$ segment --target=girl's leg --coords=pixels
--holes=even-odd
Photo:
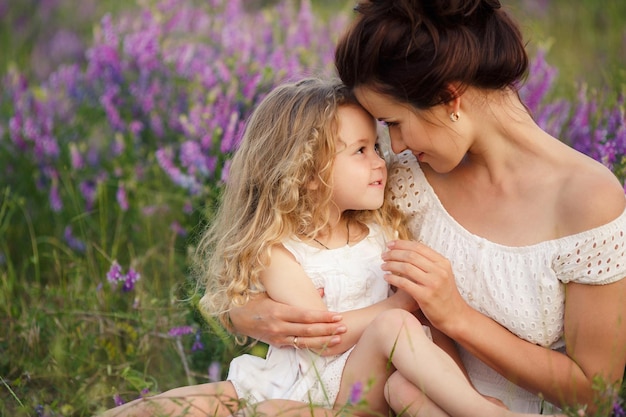
[[[154,396],[138,399],[107,411],[99,417],[191,417],[196,416],[209,417],[227,417],[239,410],[239,403],[237,394],[232,384],[227,381],[218,382],[177,388]]]
[[[337,417],[338,414],[333,410],[319,407],[312,407],[311,405],[296,401],[288,400],[275,399],[264,401],[240,411],[233,416],[238,417]],[[342,414],[342,416],[350,416],[353,414]]]
[[[389,390],[388,377],[392,380],[398,378],[394,365],[389,359],[389,351],[383,353],[381,349],[382,343],[379,339],[384,337],[392,342],[397,339],[405,315],[412,317],[414,323],[418,328],[416,337],[424,337],[430,342],[429,338],[425,335],[419,321],[410,314],[402,310],[391,310],[376,318],[374,322],[368,326],[350,356],[343,372],[340,390],[335,405],[336,409],[355,400],[363,400],[364,406],[362,411],[356,406],[353,415],[365,415],[388,416],[390,406],[397,412],[402,410],[394,408],[399,402],[390,402],[388,397],[394,398],[395,392]],[[408,389],[412,384],[407,382],[407,389],[423,414],[407,414],[413,416],[422,415],[436,417],[450,417],[444,412],[425,395],[421,391]],[[353,398],[357,384],[363,389],[363,395],[358,399]],[[378,326],[385,329],[383,333],[379,331]],[[390,331],[396,336],[391,336],[386,332]],[[414,406],[411,411],[418,409]],[[399,388],[393,385],[394,389]]]
[[[403,377],[399,372],[394,372],[387,381],[385,388],[385,396],[390,406],[395,412],[398,417],[450,417],[448,414],[435,404],[421,391]]]
[[[342,388],[337,401],[347,401],[350,387],[357,383],[366,384],[370,378],[386,381],[388,372],[374,374],[368,369],[386,369],[380,367],[381,362],[388,366],[393,365],[398,372],[421,391],[434,403],[452,417],[508,417],[517,415],[500,407],[487,400],[471,387],[461,370],[448,354],[432,342],[425,334],[421,324],[413,315],[403,310],[389,310],[378,316],[365,330],[350,357],[342,378]],[[379,392],[374,392],[372,400],[377,404]],[[393,396],[391,391],[387,396]]]

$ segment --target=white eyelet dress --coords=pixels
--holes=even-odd
[[[564,307],[564,284],[571,282],[595,285],[610,284],[626,277],[626,211],[615,220],[603,226],[570,236],[521,247],[509,247],[494,243],[469,232],[449,215],[427,181],[414,155],[406,152],[399,155],[390,172],[391,191],[396,205],[408,218],[414,237],[444,256],[451,262],[459,292],[470,306],[499,323],[521,338],[535,344],[553,349],[564,349],[563,333]],[[464,364],[475,386],[482,394],[500,398],[513,412],[540,413],[542,406],[541,399],[536,395],[516,386],[459,346]]]
[[[289,399],[331,408],[334,404],[339,390],[343,370],[352,349],[335,356],[319,356],[306,349],[297,350],[291,346],[281,348],[270,346],[265,359],[250,355],[242,355],[231,362],[227,379],[232,382],[240,399],[245,399],[250,405],[269,399]],[[324,301],[330,311],[340,312],[363,308],[384,300],[389,296],[389,286],[383,277],[381,254],[385,248],[385,238],[382,229],[376,225],[369,225],[368,237],[353,245],[329,250],[316,248],[298,240],[290,240],[282,243],[293,254],[317,288],[324,288]]]

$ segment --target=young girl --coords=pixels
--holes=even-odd
[[[221,207],[199,245],[199,271],[204,278],[207,292],[200,303],[207,313],[220,316],[227,327],[226,315],[231,305],[243,304],[255,293],[263,292],[276,301],[318,310],[340,311],[363,329],[359,343],[354,347],[354,341],[314,352],[299,344],[296,337],[288,347],[270,346],[265,359],[245,354],[232,360],[227,381],[180,388],[110,410],[106,416],[186,415],[227,416],[240,412],[262,415],[332,415],[340,408],[348,415],[386,415],[389,411],[383,392],[387,378],[395,369],[417,386],[446,413],[453,416],[511,416],[515,414],[487,400],[472,388],[462,371],[448,354],[430,340],[419,321],[408,311],[416,308],[411,298],[401,292],[391,294],[381,269],[381,254],[388,239],[409,237],[402,217],[385,199],[387,169],[378,146],[376,122],[341,84],[315,79],[306,79],[278,87],[266,97],[251,117],[241,144],[233,160]],[[354,396],[357,387],[364,387],[362,395]],[[356,401],[366,405],[364,410],[353,406]]]

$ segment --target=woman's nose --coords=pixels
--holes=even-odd
[[[391,147],[393,152],[396,154],[398,154],[402,152],[408,148],[398,133],[392,134],[391,131],[389,134]]]

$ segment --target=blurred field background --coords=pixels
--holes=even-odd
[[[228,174],[228,160],[246,116],[262,96],[281,80],[306,74],[331,74],[333,42],[349,18],[353,2],[327,0],[310,2],[191,0],[0,0],[0,208],[0,416],[85,416],[151,392],[223,378],[230,358],[245,351],[263,354],[262,344],[239,346],[212,321],[203,319],[197,310],[189,259],[196,239],[220,198],[220,187]],[[534,63],[523,96],[542,125],[552,133],[609,166],[623,182],[626,175],[626,133],[623,95],[626,90],[626,1],[519,0],[504,3],[521,22]]]
[[[618,0],[611,0],[601,3],[594,0],[579,0],[572,2],[561,0],[514,0],[503,2],[519,21],[532,49],[538,46],[549,46],[547,61],[558,68],[557,93],[562,94],[574,94],[577,84],[583,82],[593,87],[609,87],[621,89],[626,81],[626,3]],[[54,0],[0,0],[0,49],[0,71],[5,72],[8,65],[15,65],[27,74],[43,77],[50,73],[60,63],[82,58],[80,51],[88,46],[92,38],[93,26],[104,13],[118,14],[130,8],[140,7],[141,1],[105,0],[96,1]],[[323,19],[338,13],[349,13],[355,2],[338,0],[313,0],[312,5],[317,15]],[[254,10],[272,7],[276,0],[248,0],[247,9]]]

